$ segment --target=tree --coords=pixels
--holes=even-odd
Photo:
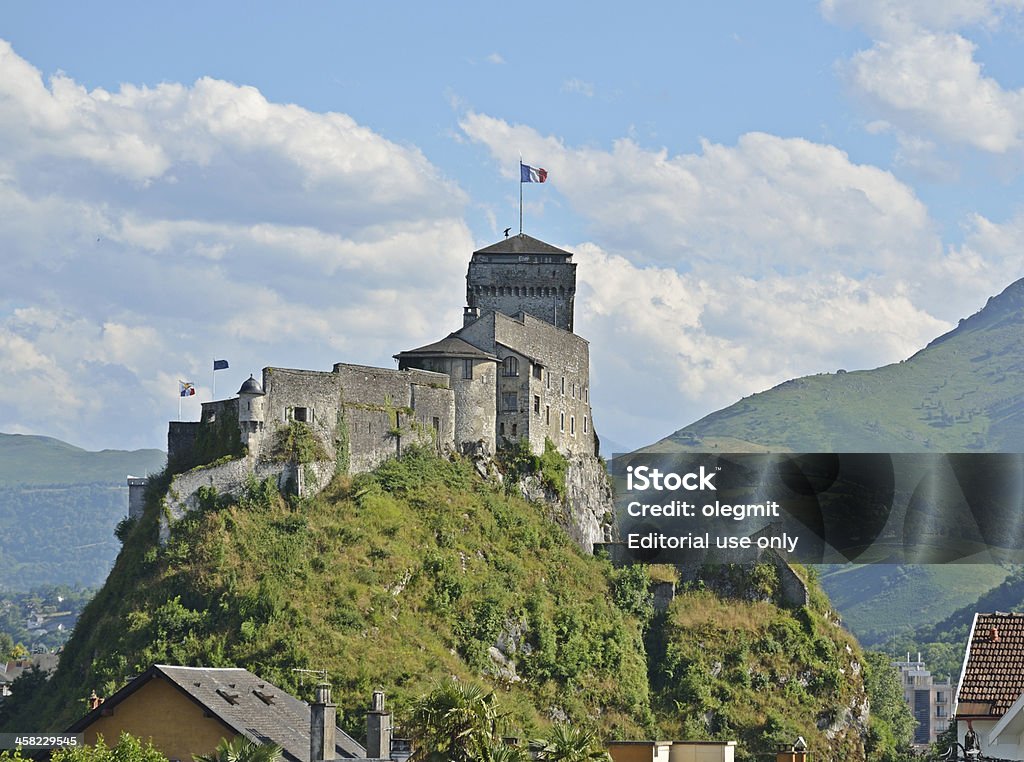
[[[869,729],[865,745],[869,760],[876,762],[902,762],[912,756],[910,745],[915,724],[913,717],[903,697],[903,690],[896,670],[892,665],[888,655],[878,652],[865,652],[864,682],[870,705]]]
[[[417,699],[413,707],[410,726],[414,747],[413,762],[486,762],[492,759],[499,762],[492,747],[499,739],[498,727],[501,718],[498,712],[494,693],[472,684],[462,683],[453,679],[441,683],[429,693]]]
[[[205,755],[193,755],[194,762],[279,762],[282,758],[282,748],[275,743],[261,744],[241,736],[237,736],[232,741],[222,738],[214,751]]]
[[[610,760],[609,754],[602,747],[596,735],[592,730],[584,729],[567,724],[559,723],[553,727],[549,739],[537,742],[543,744],[538,759],[547,762],[590,762]]]
[[[102,737],[98,735],[96,743],[92,746],[65,747],[55,751],[51,758],[51,762],[167,762],[167,758],[148,741],[144,746],[139,739],[127,733],[122,733],[117,744],[112,748],[107,747]]]

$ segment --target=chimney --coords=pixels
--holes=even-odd
[[[331,702],[330,684],[321,681],[316,687],[316,701],[310,705],[310,762],[318,762],[322,760],[330,761],[335,759],[336,705]]]
[[[87,699],[89,710],[90,712],[98,708],[104,702],[104,698],[98,697],[94,689]]]
[[[367,715],[367,738],[366,753],[368,759],[391,759],[391,714],[384,709],[384,690],[374,690],[371,707]]]

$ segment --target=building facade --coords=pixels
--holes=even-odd
[[[907,652],[905,660],[898,660],[891,662],[899,673],[905,701],[916,723],[911,742],[916,749],[922,749],[936,741],[939,735],[946,731],[953,716],[953,703],[956,686],[952,684],[948,678],[944,681],[937,680],[926,667],[919,652],[916,660],[911,660],[911,654]]]

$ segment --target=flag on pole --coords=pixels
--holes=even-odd
[[[521,183],[542,183],[546,182],[548,174],[546,169],[542,168],[535,168],[521,163]]]
[[[197,393],[192,382],[179,381],[179,397],[186,397],[193,396]]]
[[[229,364],[227,360],[216,360],[216,358],[213,362],[213,371],[221,370],[229,368]]]

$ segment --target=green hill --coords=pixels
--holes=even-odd
[[[0,486],[111,483],[123,485],[127,474],[142,476],[162,469],[166,458],[162,451],[153,449],[132,451],[106,450],[96,452],[88,451],[50,437],[0,433]]]
[[[682,592],[665,611],[654,614],[648,601],[648,568],[613,569],[607,561],[586,555],[550,519],[547,508],[515,498],[477,476],[468,462],[451,463],[415,453],[352,480],[339,478],[318,498],[283,500],[272,487],[254,483],[238,501],[207,494],[202,508],[176,523],[166,547],[155,543],[162,485],[154,484],[143,519],[131,529],[109,579],[83,614],[51,683],[36,693],[26,689],[2,710],[3,727],[63,727],[78,715],[89,691],[109,694],[153,662],[246,667],[302,696],[308,694],[292,668],[326,668],[349,732],[361,736],[362,710],[372,689],[383,685],[400,724],[413,699],[449,675],[497,687],[515,730],[534,737],[557,717],[599,728],[607,738],[689,737],[739,739],[739,759],[752,760],[770,750],[772,742],[804,735],[824,759],[863,759],[865,738],[863,658],[857,643],[828,617],[829,603],[812,581],[812,605],[793,610],[775,606],[772,567],[751,574],[738,570],[721,586],[710,583]]]
[[[989,300],[983,309],[905,361],[871,370],[829,373],[790,380],[709,415],[645,449],[699,451],[711,449],[738,452],[766,449],[800,452],[959,452],[963,451],[1024,452],[1024,279]]]
[[[46,586],[98,587],[106,577],[120,548],[114,534],[115,525],[127,514],[127,491],[125,478],[129,473],[141,476],[163,469],[165,454],[158,450],[89,452],[53,438],[39,436],[0,434],[0,588],[22,592]]]
[[[803,452],[1024,452],[1024,280],[1019,280],[988,301],[985,307],[905,361],[871,370],[829,373],[794,379],[744,399],[679,430],[643,450],[749,452],[765,450]],[[823,570],[822,584],[852,630],[869,646],[905,641],[908,633],[934,624],[1004,581],[1011,570],[999,567],[958,566],[888,567],[830,567]]]

